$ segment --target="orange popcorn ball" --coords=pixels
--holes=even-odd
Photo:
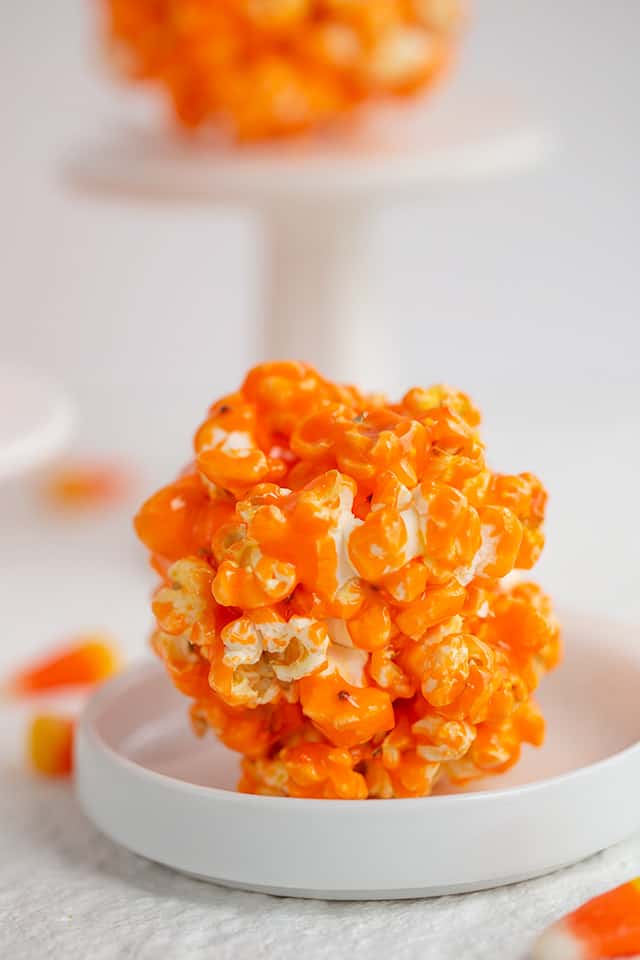
[[[133,80],[155,84],[165,90],[178,123],[187,130],[209,124],[230,128],[240,140],[258,140],[288,135],[326,124],[363,101],[388,96],[404,96],[430,88],[446,68],[455,47],[461,21],[460,0],[232,0],[105,0],[107,40],[117,66]]]
[[[152,645],[176,687],[192,701],[191,718],[198,735],[210,730],[243,758],[241,790],[270,795],[350,799],[426,796],[439,781],[457,783],[502,772],[517,761],[523,744],[540,745],[545,723],[531,696],[544,673],[556,666],[561,653],[559,629],[549,600],[535,583],[506,586],[505,576],[533,561],[541,542],[546,494],[533,474],[499,475],[489,470],[479,432],[479,413],[468,397],[448,387],[414,388],[398,404],[329,382],[305,363],[263,363],[249,372],[240,390],[214,403],[195,437],[195,459],[179,479],[147,500],[134,523],[162,580],[151,601],[156,622]],[[304,7],[290,6],[291,24],[267,4],[255,6],[255,16],[271,18],[269,29],[284,37]]]
[[[55,714],[39,714],[33,718],[28,730],[27,743],[27,751],[30,764],[37,773],[49,777],[65,777],[71,775],[73,764],[73,742],[75,723],[73,718]]]

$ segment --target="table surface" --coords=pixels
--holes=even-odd
[[[242,957],[289,960],[346,957],[361,960],[387,956],[403,960],[521,960],[541,928],[572,906],[634,875],[640,861],[639,837],[569,869],[541,879],[493,891],[421,901],[349,903],[285,899],[233,891],[192,880],[138,858],[96,834],[84,818],[68,785],[33,782],[19,765],[3,770],[0,788],[0,814],[3,824],[0,955],[18,960],[72,960],[154,959],[164,956],[186,960],[237,960]],[[13,724],[3,731],[2,747],[18,731]]]

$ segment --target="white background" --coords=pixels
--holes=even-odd
[[[640,336],[638,329],[638,265],[640,137],[640,5],[632,0],[543,0],[533,3],[480,0],[455,79],[455,90],[505,92],[557,139],[558,150],[545,169],[491,184],[446,190],[422,210],[395,207],[379,218],[370,241],[377,265],[374,296],[390,322],[384,343],[390,388],[444,380],[470,391],[484,411],[493,464],[505,471],[534,470],[551,490],[547,550],[538,575],[561,603],[637,622],[640,617]],[[73,193],[64,176],[65,162],[77,147],[118,119],[131,94],[113,88],[97,67],[95,4],[71,0],[5,0],[0,15],[0,113],[2,149],[0,193],[0,357],[51,372],[67,385],[81,412],[75,451],[117,456],[135,465],[139,480],[130,502],[115,512],[75,522],[50,516],[25,483],[6,486],[0,498],[0,663],[5,664],[74,630],[97,626],[112,630],[131,653],[144,649],[148,578],[130,530],[129,515],[148,490],[172,475],[188,455],[191,432],[210,401],[237,384],[246,366],[256,358],[250,333],[260,321],[259,239],[247,218],[213,211],[106,203]],[[31,802],[20,776],[16,727],[5,738],[22,806]],[[56,793],[56,816],[64,819],[64,804]]]

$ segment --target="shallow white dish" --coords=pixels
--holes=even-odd
[[[564,616],[566,655],[562,667],[543,681],[539,697],[549,724],[547,742],[539,751],[527,747],[519,765],[504,776],[477,784],[471,792],[413,800],[371,801],[328,801],[249,796],[233,792],[238,770],[237,757],[211,738],[195,740],[187,723],[187,705],[154,662],[139,665],[105,685],[91,700],[81,720],[77,741],[77,788],[84,810],[100,830],[130,850],[181,871],[230,886],[284,895],[338,899],[408,898],[486,888],[541,875],[607,848],[640,828],[640,719],[637,694],[640,684],[639,630],[607,622]]]

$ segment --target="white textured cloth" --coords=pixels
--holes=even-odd
[[[0,783],[0,957],[15,960],[157,960],[301,960],[373,960],[386,957],[407,960],[524,960],[535,937],[546,925],[584,900],[640,872],[640,836],[571,868],[537,880],[486,892],[424,900],[361,903],[300,900],[238,892],[190,879],[139,858],[99,835],[83,816],[69,784],[36,780],[25,769],[17,750],[24,718],[5,713],[0,739],[3,761]]]

